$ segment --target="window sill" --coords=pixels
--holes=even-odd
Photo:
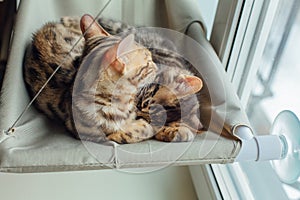
[[[212,165],[213,172],[215,175],[219,187],[224,199],[281,199],[279,200],[289,199],[284,190],[281,183],[272,167],[270,162],[242,162],[240,163],[236,163],[225,165]]]

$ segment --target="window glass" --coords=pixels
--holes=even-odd
[[[277,115],[279,113],[283,110],[291,110],[300,118],[300,56],[299,52],[300,42],[300,16],[299,12],[300,4],[300,0],[295,0],[293,1],[281,1],[276,14],[272,27],[263,55],[256,77],[255,83],[251,93],[247,108],[247,113],[252,127],[257,134],[269,134],[272,123]],[[286,184],[282,183],[289,199],[300,199],[300,178],[298,182],[293,184]]]

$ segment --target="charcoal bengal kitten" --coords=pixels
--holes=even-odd
[[[36,32],[33,38],[32,44],[25,62],[24,76],[30,95],[34,96],[57,66],[63,62],[61,68],[36,100],[36,106],[49,117],[63,122],[69,131],[80,139],[98,142],[110,140],[120,143],[135,143],[150,138],[157,132],[156,138],[165,141],[184,141],[191,140],[193,127],[198,128],[201,124],[195,111],[192,118],[198,119],[193,125],[189,124],[180,125],[180,119],[168,120],[166,126],[158,126],[153,116],[161,116],[153,108],[160,103],[172,103],[172,106],[163,106],[167,109],[178,106],[181,98],[186,100],[186,97],[199,91],[202,85],[201,80],[187,73],[176,72],[170,80],[177,80],[180,85],[188,91],[179,93],[169,88],[168,84],[149,84],[157,77],[164,77],[167,73],[161,72],[156,76],[157,66],[152,62],[151,52],[139,44],[135,43],[132,35],[127,36],[123,39],[117,36],[113,36],[96,23],[87,29],[93,21],[92,17],[85,15],[80,21],[76,18],[63,17],[60,23],[49,23]],[[82,63],[88,63],[87,58],[91,53],[102,57],[99,72],[94,71]],[[75,78],[79,79],[79,90],[73,98],[77,99],[72,103],[72,93]],[[174,101],[162,96],[163,92],[158,91],[167,91],[174,96]],[[80,28],[85,35],[85,40],[81,39],[69,55],[68,53],[82,34]],[[75,77],[80,66],[82,77]],[[146,93],[152,96],[152,100],[144,99]],[[75,128],[74,119],[79,119]],[[171,100],[161,102],[161,98]],[[194,110],[199,110],[196,102]],[[96,92],[90,94],[91,89]],[[149,102],[146,107],[145,101]]]

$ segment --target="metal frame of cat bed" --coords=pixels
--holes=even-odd
[[[205,37],[205,27],[199,9],[198,1],[194,0],[183,1],[179,0],[146,0],[140,1],[112,1],[102,14],[103,16],[125,21],[129,23],[147,26],[160,26],[169,28],[180,32],[184,32],[198,42],[204,50],[202,55],[204,79],[213,79],[217,76],[222,79],[222,85],[226,95],[218,95],[218,85],[211,85],[211,89],[207,95],[214,96],[217,103],[200,111],[205,124],[209,121],[209,131],[197,136],[192,143],[167,143],[151,140],[135,144],[121,145],[106,145],[82,142],[73,138],[61,127],[55,124],[31,107],[18,124],[12,137],[0,143],[0,172],[45,172],[102,169],[107,168],[134,168],[173,165],[183,165],[221,163],[229,163],[239,160],[258,160],[279,157],[281,147],[278,138],[270,138],[279,146],[278,151],[265,154],[259,154],[266,140],[253,138],[251,130],[248,125],[248,120],[232,87],[226,77],[225,71],[213,49]],[[30,100],[23,82],[22,73],[22,68],[25,50],[33,32],[46,22],[57,20],[62,16],[78,16],[88,13],[95,15],[107,1],[101,0],[95,0],[82,4],[80,0],[72,1],[46,0],[42,1],[34,0],[22,0],[18,11],[6,73],[1,94],[0,117],[0,130],[7,130],[15,120]]]

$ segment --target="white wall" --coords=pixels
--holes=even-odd
[[[0,174],[0,199],[3,200],[86,200],[124,200],[128,199],[133,200],[183,200],[181,199],[193,200],[197,199],[189,172],[187,167],[170,167],[165,169],[156,171],[151,173],[135,174],[130,174],[113,170],[108,170],[77,172],[57,173],[45,174],[47,173],[36,174]]]

